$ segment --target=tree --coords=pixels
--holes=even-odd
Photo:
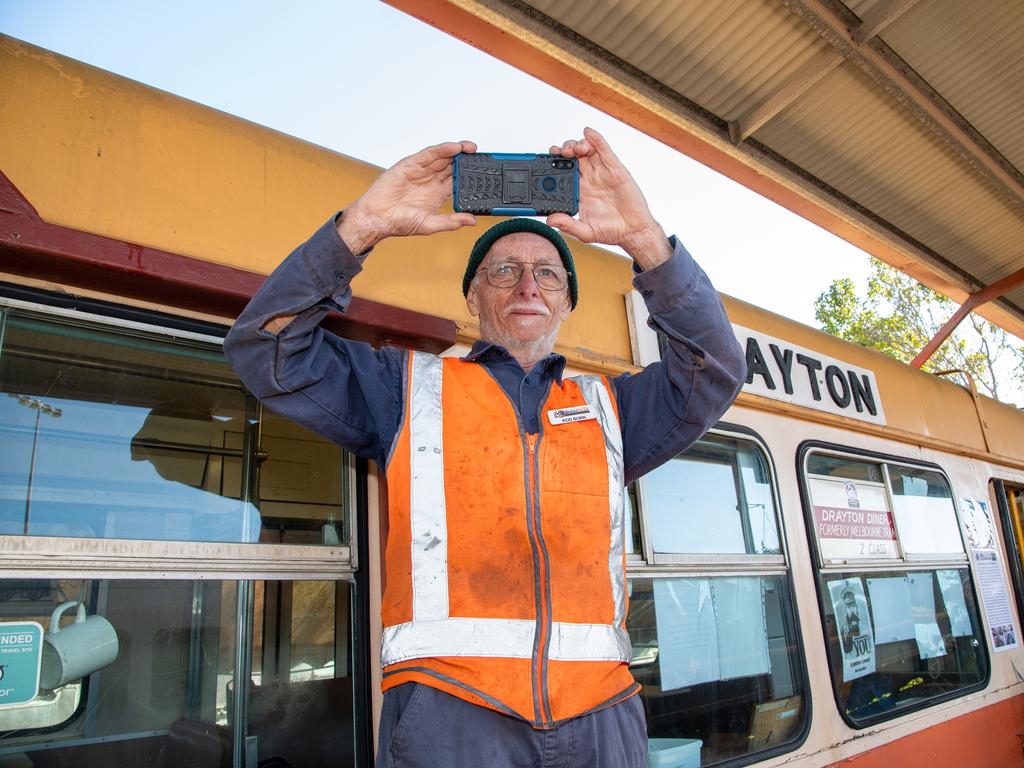
[[[836,279],[815,301],[815,316],[824,331],[845,340],[876,349],[908,364],[957,309],[958,305],[899,271],[877,260],[873,260],[866,296],[860,298],[851,278]],[[1011,390],[1024,388],[1024,350],[1012,342],[1008,332],[971,313],[925,364],[924,370],[935,372],[950,370],[967,371],[982,392],[996,399],[1012,396]],[[968,384],[962,374],[954,374],[959,383]]]

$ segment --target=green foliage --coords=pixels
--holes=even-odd
[[[848,278],[837,279],[815,300],[815,316],[824,331],[845,340],[878,350],[908,364],[958,308],[957,304],[922,285],[912,278],[877,260],[873,260],[866,297],[858,296],[853,281]],[[1019,387],[1024,385],[1024,350],[1014,347],[1007,332],[972,313],[924,365],[924,369],[932,372],[952,370],[968,371],[982,392],[999,399],[1001,379],[1005,389],[1005,374],[996,373],[1002,360],[1004,367],[1012,367],[1011,376]],[[966,385],[961,373],[952,377]]]

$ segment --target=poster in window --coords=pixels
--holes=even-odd
[[[874,642],[863,584],[859,578],[830,581],[828,586],[834,612],[836,628],[843,660],[843,681],[849,681],[875,672],[875,661]]]
[[[952,637],[965,637],[973,635],[970,617],[966,603],[960,571],[952,569],[935,571],[942,596],[945,609],[950,625]]]
[[[915,638],[914,621],[914,607],[909,578],[905,576],[867,578],[867,586],[871,601],[874,636],[876,644],[882,644],[909,640]]]
[[[946,656],[946,648],[938,624],[934,623],[921,623],[915,624],[915,638],[917,643],[919,658],[924,659]]]
[[[908,577],[913,607],[914,635],[918,648],[919,657],[923,659],[946,655],[945,645],[937,619],[935,593],[935,580],[933,574],[929,572],[910,573]]]
[[[980,588],[982,601],[989,624],[990,641],[994,652],[1003,652],[1019,646],[1008,597],[1008,589],[995,540],[995,533],[987,502],[980,499],[960,498],[961,515],[971,548],[971,558]]]

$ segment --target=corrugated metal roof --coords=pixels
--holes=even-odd
[[[1024,267],[1024,3],[1019,0],[845,0],[662,0],[436,0],[428,4],[388,0],[542,77],[528,50],[550,57],[564,70],[581,73],[575,92],[677,147],[697,147],[701,159],[869,249],[958,300]],[[983,314],[1024,337],[1024,287],[1014,287]],[[594,84],[611,76],[613,96],[601,96]],[[525,54],[507,44],[510,37],[525,43]],[[479,26],[480,20],[497,31],[493,39]],[[659,123],[668,111],[672,128]]]

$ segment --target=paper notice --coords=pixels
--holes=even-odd
[[[999,551],[995,547],[995,533],[987,502],[983,500],[962,498],[960,502],[964,523],[972,549],[971,555],[981,592],[981,596],[989,626],[991,644],[994,652],[1002,652],[1018,647],[1018,642],[1009,603],[1008,590],[1000,560]]]
[[[830,581],[828,586],[834,612],[837,631],[843,656],[843,680],[847,681],[862,677],[875,672],[875,647],[871,629],[864,588],[859,578]]]

